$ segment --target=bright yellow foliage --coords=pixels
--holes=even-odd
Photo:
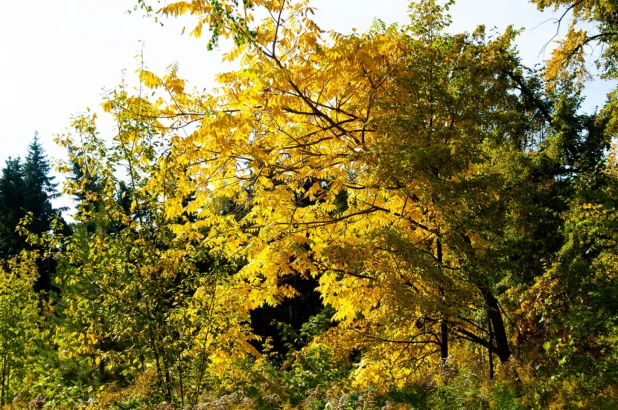
[[[191,238],[227,258],[246,262],[230,283],[240,305],[249,310],[265,305],[274,305],[297,294],[285,278],[297,274],[318,278],[323,302],[337,309],[333,319],[340,324],[327,337],[340,351],[363,348],[365,360],[356,374],[360,384],[374,384],[378,379],[398,385],[414,374],[414,369],[440,358],[439,326],[471,330],[459,312],[485,308],[481,296],[498,279],[492,279],[492,232],[480,218],[494,211],[502,200],[499,177],[487,178],[497,164],[495,149],[500,146],[506,156],[518,149],[520,110],[506,91],[517,76],[518,61],[510,51],[513,31],[487,41],[482,26],[472,35],[446,36],[443,9],[430,1],[411,6],[413,22],[407,29],[379,25],[365,34],[325,34],[310,18],[312,11],[307,1],[257,1],[251,13],[222,1],[232,26],[217,26],[222,37],[246,35],[225,57],[240,62],[240,70],[218,75],[219,87],[208,95],[187,92],[174,69],[161,78],[143,70],[140,75],[145,87],[166,89],[172,99],[152,105],[152,117],[173,120],[173,125],[156,129],[170,138],[170,150],[151,170],[143,191],[163,200],[161,214],[178,238]],[[189,13],[197,19],[192,35],[199,37],[205,24],[212,27],[219,16],[206,1],[168,3],[161,11],[169,17]],[[268,16],[255,22],[253,15]]]

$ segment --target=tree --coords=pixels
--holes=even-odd
[[[28,148],[28,152],[23,167],[23,211],[33,214],[28,227],[29,232],[35,235],[42,235],[51,231],[52,219],[57,218],[62,219],[59,210],[53,208],[51,201],[59,195],[56,190],[55,177],[50,175],[51,169],[43,148],[36,133]],[[35,285],[36,290],[48,292],[51,288],[51,278],[54,273],[55,268],[52,258],[42,258],[37,261],[39,268],[39,277]],[[68,225],[62,220],[64,233],[68,234]],[[31,245],[26,245],[27,248],[32,249]]]
[[[223,88],[207,96],[186,93],[175,69],[161,78],[144,70],[141,75],[145,85],[172,93],[173,101],[152,115],[175,120],[168,132],[199,122],[199,127],[187,137],[172,137],[171,162],[187,164],[177,176],[180,186],[190,187],[196,198],[188,203],[168,192],[167,217],[173,219],[186,212],[197,217],[182,224],[182,233],[206,223],[211,227],[206,240],[212,248],[248,261],[235,278],[251,310],[297,295],[287,278],[299,274],[319,279],[321,298],[336,309],[335,319],[341,323],[329,333],[340,347],[364,351],[358,378],[363,384],[380,377],[394,386],[429,364],[447,361],[454,351],[481,345],[506,364],[512,356],[510,334],[498,299],[503,282],[510,272],[529,279],[542,272],[523,272],[509,261],[508,242],[503,239],[517,206],[507,206],[524,190],[555,181],[565,158],[548,154],[570,137],[572,144],[586,140],[587,128],[560,128],[553,115],[574,116],[557,96],[542,97],[542,81],[535,73],[524,70],[512,48],[513,30],[488,41],[482,28],[470,35],[446,35],[444,29],[448,24],[444,9],[429,0],[412,6],[413,23],[401,30],[378,23],[368,34],[332,35],[332,44],[324,43],[321,30],[307,17],[312,11],[304,3],[276,2],[251,4],[265,7],[271,16],[256,24],[253,37],[229,53],[229,58],[241,58],[243,69],[219,76]],[[162,11],[173,16],[187,11],[199,16],[210,15],[209,5],[179,3],[168,4]],[[221,202],[233,201],[245,211],[235,219],[219,211]],[[513,178],[512,169],[540,174],[535,182]],[[149,186],[152,190],[164,185],[160,179]]]
[[[27,212],[32,212],[33,218],[30,228],[31,232],[38,235],[49,231],[51,223],[50,220],[53,216],[58,216],[58,212],[52,207],[51,200],[58,196],[56,189],[57,184],[54,183],[55,177],[50,176],[51,169],[49,163],[36,133],[33,139],[29,146],[23,169],[24,181],[24,207]]]
[[[4,261],[16,255],[24,248],[25,242],[15,230],[21,220],[25,215],[23,167],[19,158],[14,159],[10,158],[6,161],[5,166],[2,171],[2,176],[0,179],[0,207],[4,210],[0,216],[0,225],[1,229],[0,238],[1,243],[0,247],[1,257]]]
[[[28,149],[28,153],[24,163],[18,158],[14,159],[8,158],[0,180],[0,204],[4,210],[0,219],[0,224],[2,231],[0,235],[0,251],[4,260],[17,255],[22,249],[35,249],[16,231],[21,220],[29,213],[33,214],[28,228],[30,233],[41,235],[50,231],[52,218],[61,218],[59,210],[53,208],[51,200],[57,196],[56,185],[53,181],[54,177],[50,175],[50,166],[36,134]],[[53,273],[53,264],[51,260],[38,260],[40,275],[35,286],[37,290],[50,290],[50,279]]]

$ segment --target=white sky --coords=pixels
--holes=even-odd
[[[136,0],[30,0],[6,2],[0,14],[0,168],[8,156],[25,155],[27,145],[36,129],[50,157],[61,157],[64,153],[52,142],[55,135],[62,133],[69,127],[71,116],[84,111],[88,107],[98,110],[103,88],[112,88],[118,84],[125,69],[127,79],[132,80],[137,63],[135,57],[141,48],[140,39],[146,44],[145,59],[149,69],[160,74],[170,63],[179,62],[181,75],[200,89],[212,83],[213,74],[226,70],[218,53],[205,51],[205,38],[198,40],[180,33],[183,23],[175,20],[165,21],[165,28],[141,17],[141,13],[128,15],[125,11],[135,4]],[[549,13],[540,13],[526,0],[460,0],[451,10],[453,32],[472,31],[479,23],[503,31],[508,24],[528,28],[519,39],[518,43],[525,64],[531,66],[550,56],[540,54],[542,48],[551,38],[557,28],[550,22],[542,23],[553,16]],[[387,22],[407,22],[407,0],[313,0],[311,5],[317,8],[315,18],[321,27],[347,33],[354,27],[362,31],[369,27],[375,16]],[[608,84],[595,83],[589,93],[588,107],[602,104],[609,89]]]

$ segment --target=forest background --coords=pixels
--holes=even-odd
[[[513,28],[458,33],[450,30],[449,4],[427,0],[410,3],[407,23],[393,26],[376,19],[368,31],[345,34],[323,30],[312,19],[316,12],[309,1],[267,0],[244,1],[196,0],[157,4],[139,0],[133,9],[158,23],[184,15],[189,35],[203,39],[207,49],[220,47],[232,70],[218,75],[212,89],[189,89],[175,63],[159,74],[148,70],[143,52],[138,54],[135,88],[124,81],[104,94],[101,113],[88,110],[72,119],[71,128],[56,139],[67,155],[57,168],[67,178],[61,191],[75,200],[75,210],[69,223],[51,203],[59,193],[41,143],[35,136],[24,159],[8,159],[0,177],[0,259],[0,405],[9,408],[515,408],[614,408],[617,403],[616,192],[615,123],[616,92],[608,82],[607,100],[598,109],[584,110],[586,85],[595,77],[616,80],[617,7],[612,0],[534,1],[539,8],[556,8],[565,35],[542,66],[525,67],[514,44],[520,32]],[[100,117],[115,124],[112,138],[99,132]]]

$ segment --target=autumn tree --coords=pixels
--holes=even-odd
[[[244,24],[218,34],[247,36],[227,57],[240,59],[243,69],[219,76],[221,88],[210,95],[188,94],[174,71],[161,78],[145,70],[141,75],[145,85],[172,93],[172,104],[159,103],[157,116],[176,120],[175,127],[197,122],[201,125],[187,137],[174,136],[171,157],[188,165],[179,180],[193,188],[196,197],[188,204],[171,193],[167,214],[170,219],[187,212],[199,218],[174,227],[176,232],[192,232],[201,222],[212,226],[206,238],[211,247],[248,262],[235,278],[251,310],[266,304],[276,305],[298,293],[285,279],[298,273],[319,279],[321,298],[336,309],[337,327],[323,337],[339,347],[364,351],[357,377],[365,383],[385,377],[394,386],[437,360],[447,361],[454,351],[478,345],[505,364],[513,355],[508,327],[498,299],[503,280],[511,274],[532,278],[540,272],[525,272],[511,266],[505,232],[518,208],[508,206],[529,184],[554,182],[561,158],[548,156],[543,147],[559,147],[560,136],[585,136],[588,129],[575,127],[569,133],[555,125],[554,115],[573,115],[557,96],[543,96],[543,83],[536,73],[525,71],[512,47],[513,30],[488,41],[482,27],[473,34],[449,35],[443,31],[448,24],[443,8],[431,1],[412,5],[412,23],[403,29],[377,24],[368,34],[344,36],[332,32],[329,42],[309,17],[313,10],[303,2],[252,2],[251,7],[264,7],[270,16],[250,27]],[[164,15],[194,14],[199,20],[196,37],[217,11],[209,5],[179,2],[162,8]],[[541,175],[537,181],[514,180],[509,168],[533,173],[536,161]],[[239,218],[221,214],[218,204],[231,201],[245,209]],[[229,4],[227,9],[234,19],[244,9]],[[249,10],[244,21],[252,22]]]

